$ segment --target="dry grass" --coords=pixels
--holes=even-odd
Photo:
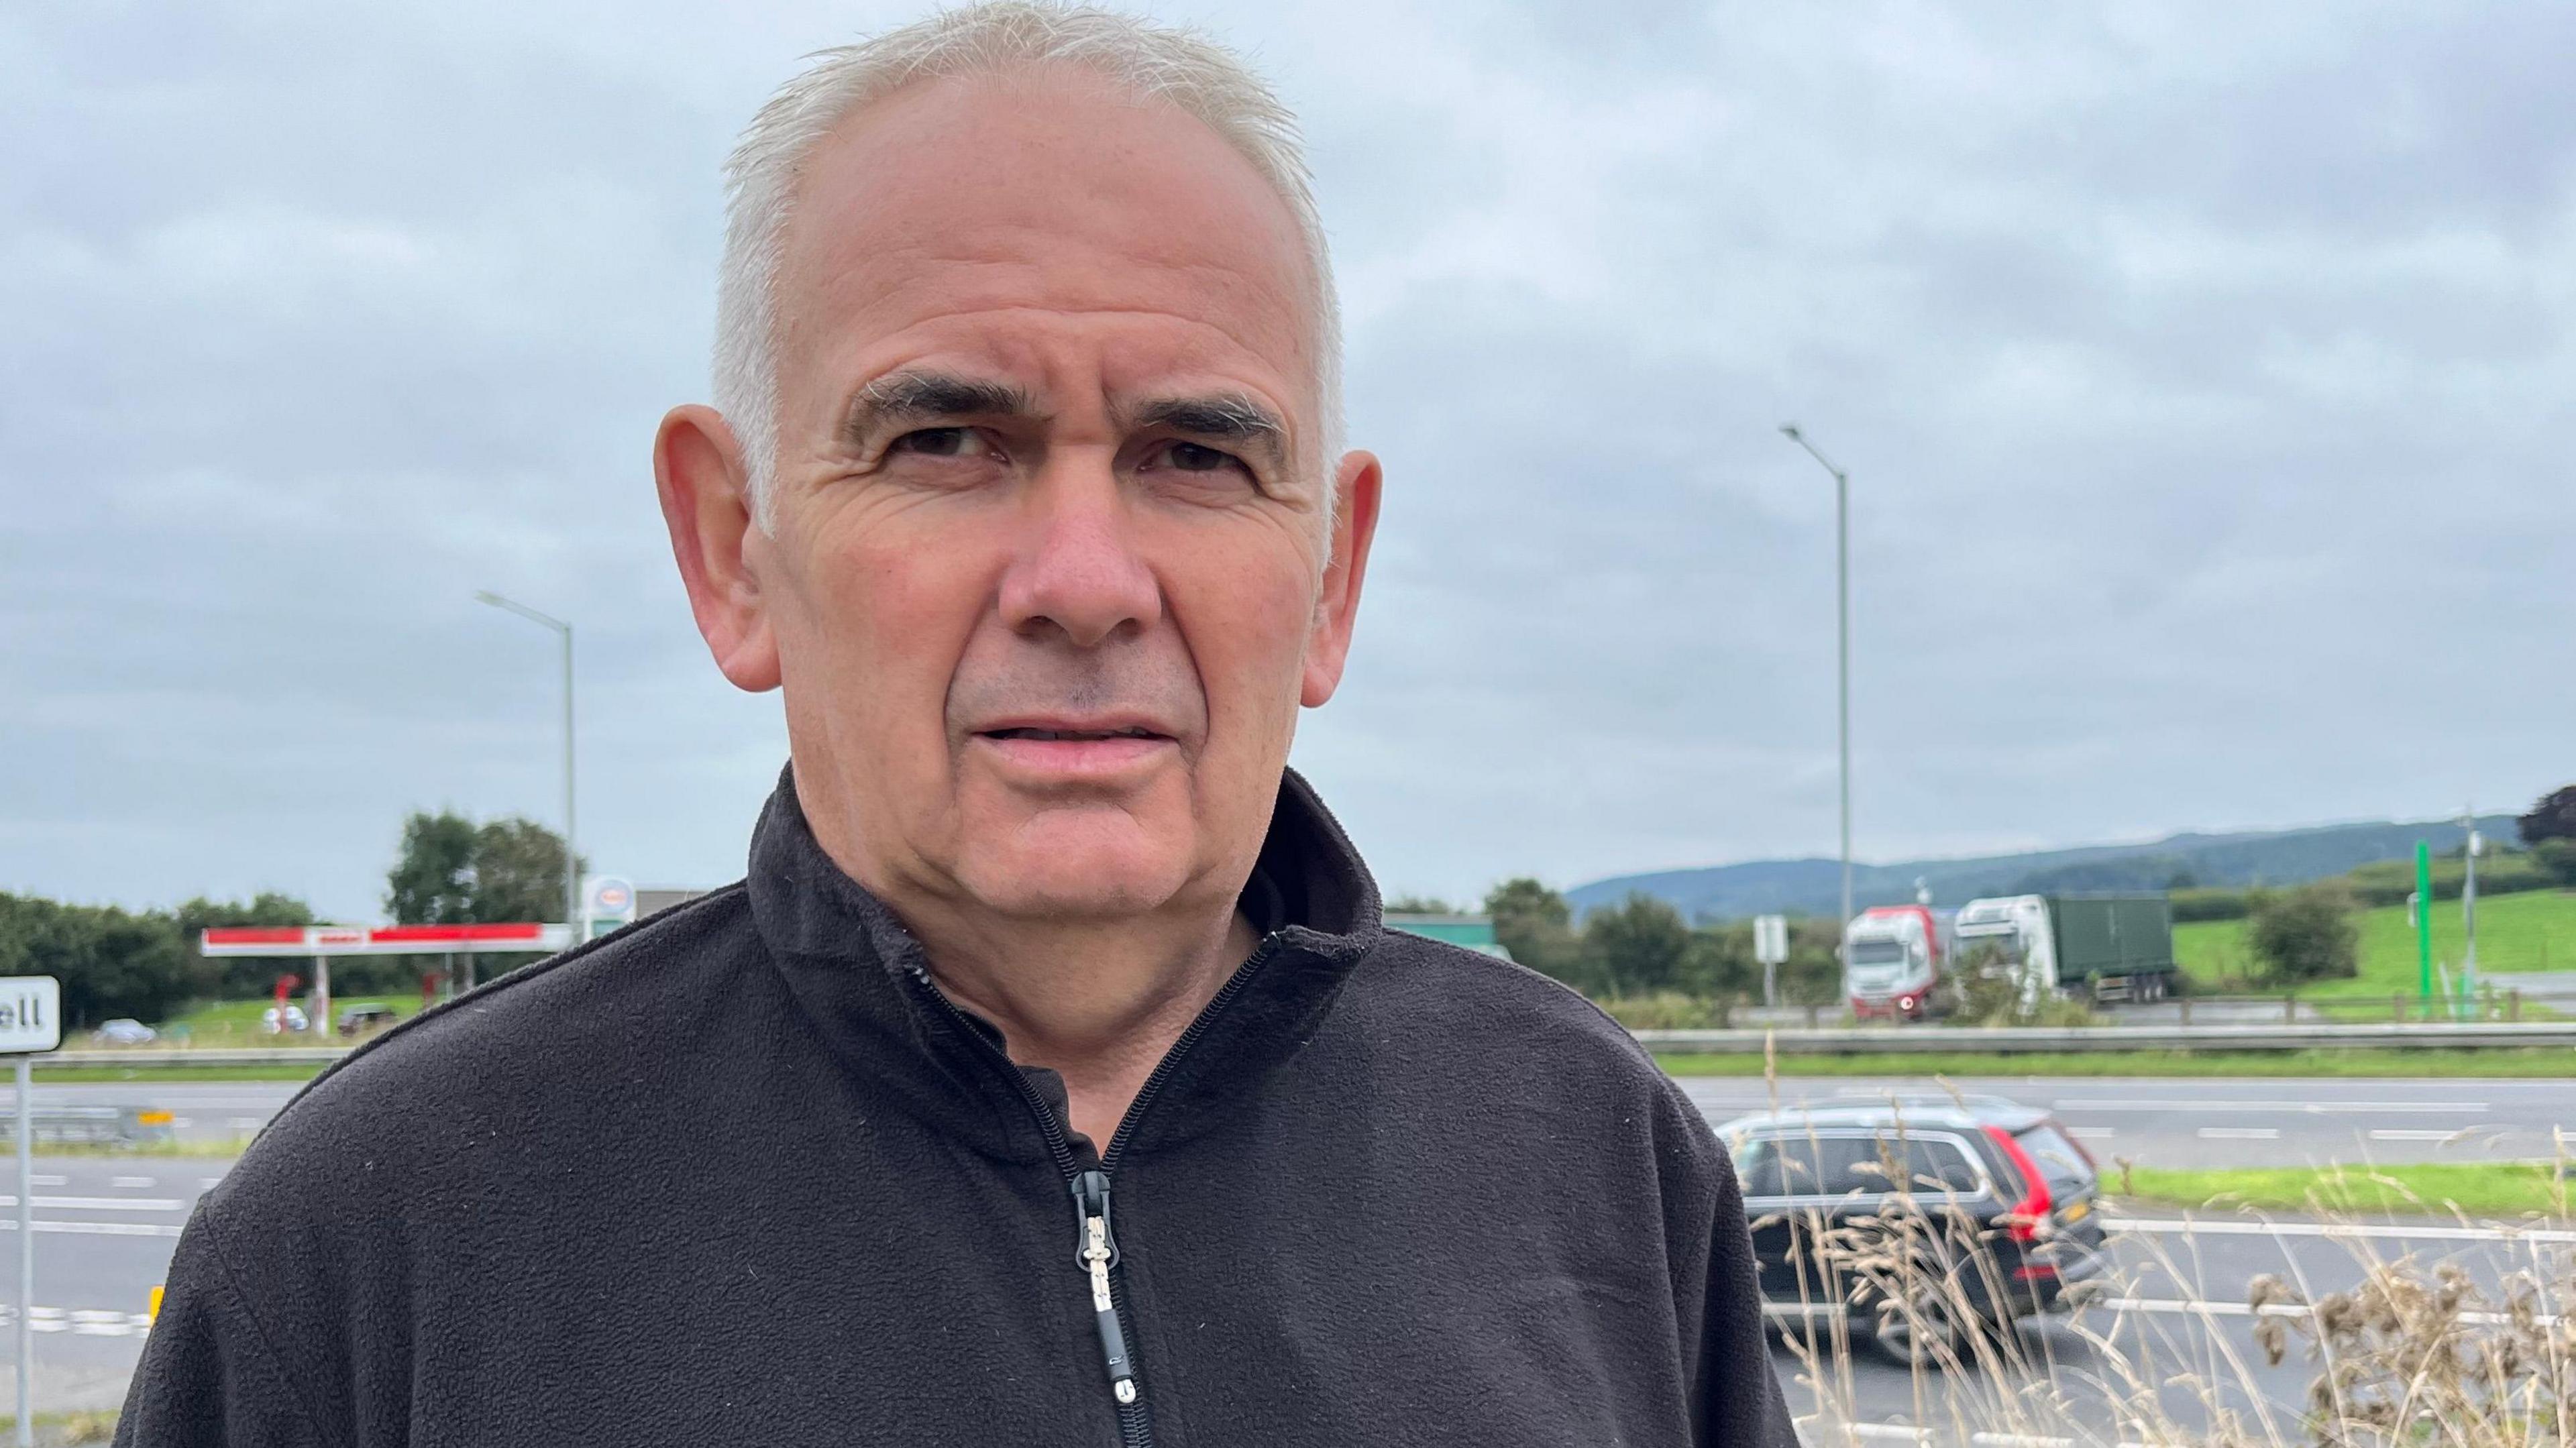
[[[2532,1228],[2568,1229],[2568,1206],[2499,1226],[2504,1269],[2483,1283],[2454,1261],[2381,1253],[2382,1237],[2357,1233],[2338,1239],[2355,1286],[2323,1287],[2285,1250],[2283,1271],[2204,1289],[2203,1242],[2193,1236],[2132,1238],[2119,1267],[2094,1286],[2095,1306],[2054,1331],[2020,1331],[1981,1322],[1976,1303],[2002,1294],[1965,1214],[1946,1208],[1943,1187],[1929,1179],[1897,1185],[1881,1210],[1836,1226],[1814,1213],[1797,1242],[1834,1302],[1860,1305],[1860,1332],[1838,1315],[1782,1334],[1799,1367],[1786,1387],[1807,1443],[1877,1447],[1910,1436],[1887,1423],[1884,1401],[1863,1412],[1864,1380],[1888,1355],[1869,1329],[1923,1346],[1903,1356],[1912,1442],[1998,1448],[2133,1444],[2176,1448],[2557,1448],[2576,1442],[2576,1262],[2563,1236],[2533,1235]],[[2299,1220],[2361,1225],[2323,1203]],[[2284,1394],[2279,1369],[2307,1372],[2305,1395]],[[2221,1218],[2236,1243],[2250,1214]]]

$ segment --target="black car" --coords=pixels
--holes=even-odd
[[[2021,1316],[2068,1306],[2103,1268],[2098,1175],[2090,1156],[2047,1114],[2001,1098],[1940,1096],[1790,1110],[1736,1119],[1716,1129],[1734,1156],[1745,1195],[1767,1315],[1788,1321],[1842,1318],[1903,1363],[1966,1360],[1971,1331],[2002,1329]]]

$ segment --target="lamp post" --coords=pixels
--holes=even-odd
[[[563,773],[566,868],[565,893],[565,921],[574,941],[581,935],[579,866],[577,846],[574,747],[574,652],[573,625],[489,591],[476,591],[475,600],[512,613],[558,633],[561,640],[563,680]]]
[[[1828,460],[1804,435],[1796,423],[1782,424],[1779,431],[1807,452],[1833,477],[1836,486],[1837,536],[1838,732],[1840,783],[1841,889],[1842,924],[1846,927],[1853,916],[1853,874],[1851,844],[1850,735],[1849,726],[1848,475]]]

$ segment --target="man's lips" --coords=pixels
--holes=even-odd
[[[1129,719],[1020,719],[973,731],[971,737],[996,754],[1010,771],[1021,776],[1062,780],[1091,779],[1106,783],[1166,757],[1166,751],[1177,746],[1178,739],[1146,722]]]

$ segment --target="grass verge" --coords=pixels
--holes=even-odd
[[[2533,1213],[2564,1217],[2571,1183],[2557,1179],[2555,1162],[2417,1164],[2316,1168],[2181,1170],[2140,1167],[2106,1169],[2105,1184],[2131,1203],[2336,1213],[2428,1213],[2509,1216]]]
[[[328,1063],[267,1065],[82,1066],[61,1067],[35,1066],[33,1075],[38,1084],[112,1083],[134,1081],[156,1083],[303,1082],[319,1074]]]
[[[1779,1055],[1776,1061],[1778,1075],[1801,1077],[1863,1076],[2268,1077],[2411,1077],[2576,1078],[2576,1052],[2561,1048],[2503,1048],[2488,1050],[2310,1050],[2275,1052],[2114,1052],[1997,1055],[1988,1053],[1928,1052],[1835,1056]],[[1659,1054],[1656,1059],[1670,1075],[1761,1077],[1766,1059],[1759,1053],[1738,1054]]]

